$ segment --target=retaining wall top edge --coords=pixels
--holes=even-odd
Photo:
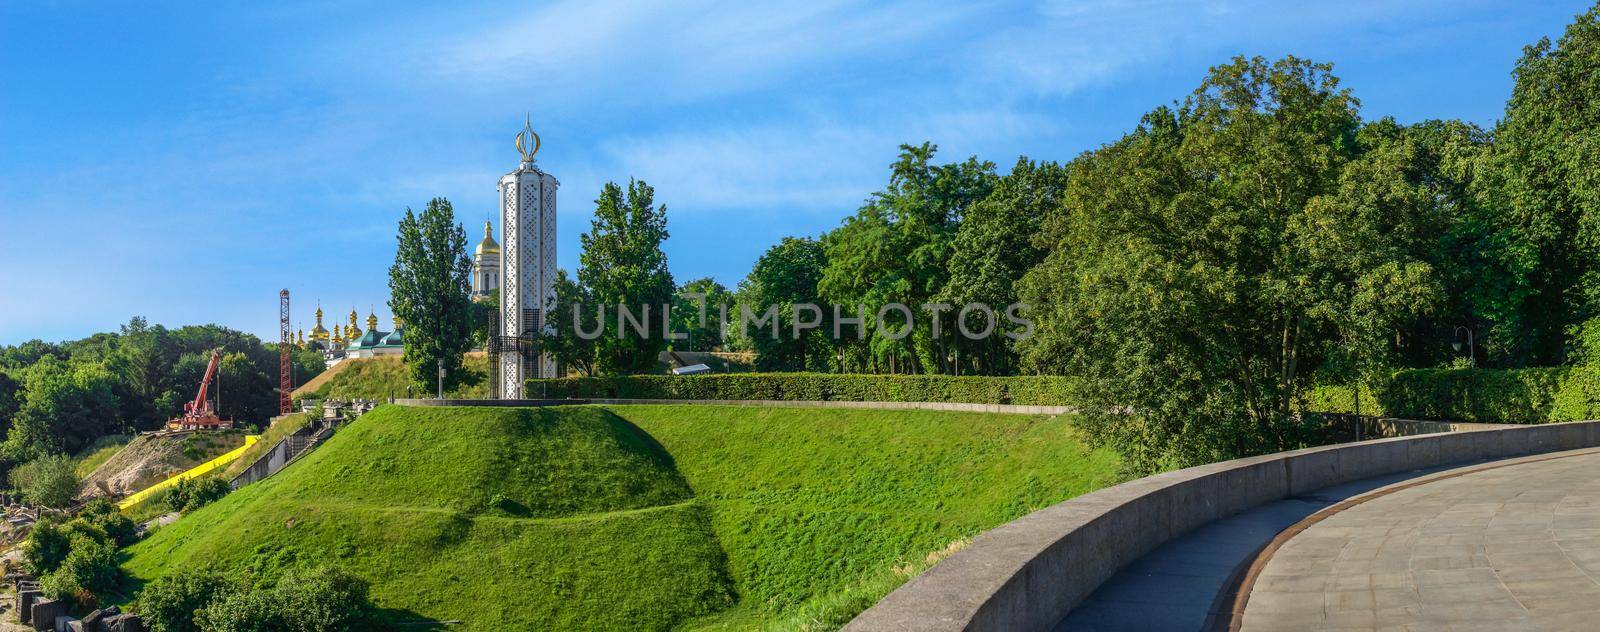
[[[1369,455],[1380,445],[1413,442],[1448,442],[1454,437],[1475,442],[1486,432],[1537,434],[1552,424],[1463,429],[1457,432],[1398,437],[1310,448],[1232,460],[1161,473],[1081,495],[1027,515],[982,534],[969,545],[895,591],[852,621],[845,629],[855,631],[926,630],[962,630],[997,626],[1004,629],[1029,629],[1054,626],[1054,622],[1026,621],[1028,612],[1068,612],[1077,603],[1057,604],[1056,608],[998,608],[992,613],[984,611],[986,604],[1000,599],[1001,591],[1021,590],[1017,581],[1044,552],[1056,546],[1095,545],[1106,544],[1081,535],[1085,526],[1141,504],[1135,502],[1194,481],[1306,456],[1340,457],[1340,452],[1355,448]],[[1598,433],[1571,433],[1573,445],[1527,444],[1530,452],[1590,447]],[[1020,596],[1027,599],[1066,599],[1075,594],[1088,594],[1094,587],[1078,587],[1054,589],[1046,594]],[[1097,550],[1096,555],[1065,556],[1077,560],[1117,560],[1120,556]],[[1388,450],[1380,452],[1384,457],[1406,459],[1417,455],[1413,450]],[[1086,577],[1110,577],[1122,564],[1109,561],[1117,567],[1077,574]],[[1017,603],[1018,595],[1007,595],[1004,603]],[[1408,464],[1390,464],[1396,472],[1407,468]],[[1566,424],[1599,424],[1596,420]],[[993,616],[1001,620],[978,619]]]

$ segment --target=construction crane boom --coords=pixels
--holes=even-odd
[[[207,397],[209,386],[215,375],[220,359],[220,352],[214,350],[199,388],[195,400],[186,405],[186,411],[192,415],[207,411],[209,407],[209,401]]]
[[[292,412],[291,392],[292,388],[292,363],[291,359],[292,333],[290,327],[290,297],[289,290],[285,288],[280,291],[280,343],[279,347],[280,357],[279,414],[286,415]]]
[[[167,424],[168,430],[224,429],[233,427],[231,422],[220,419],[212,407],[208,395],[210,386],[218,374],[220,359],[220,349],[213,351],[194,400],[184,404],[184,416],[170,420]]]

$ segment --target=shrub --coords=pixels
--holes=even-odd
[[[736,374],[678,376],[641,375],[606,377],[584,377],[528,380],[526,390],[530,397],[713,400],[812,400],[1049,405],[1069,405],[1073,379],[1059,376],[1024,376],[1008,377],[986,376],[900,375],[802,373],[742,373]]]
[[[201,610],[194,619],[199,629],[214,632],[349,632],[370,629],[375,612],[369,598],[369,586],[366,581],[334,567],[320,567],[312,570],[299,570],[286,573],[273,588],[236,592],[215,601]]]
[[[1568,369],[1563,367],[1520,369],[1427,369],[1399,371],[1380,389],[1378,395],[1382,408],[1388,415],[1403,418],[1432,419],[1471,422],[1531,424],[1551,421],[1557,394],[1566,381]]]
[[[216,602],[229,597],[235,590],[222,574],[211,568],[182,569],[161,577],[147,585],[139,595],[137,610],[150,632],[200,632],[201,628],[196,625],[195,620],[197,613]]]
[[[58,568],[41,578],[41,586],[45,594],[53,598],[68,600],[80,609],[91,609],[97,606],[100,596],[108,594],[116,589],[120,572],[116,559],[117,549],[107,538],[103,540],[87,535],[79,535],[72,538],[70,551]]]
[[[29,504],[54,508],[62,508],[70,504],[78,488],[79,482],[75,472],[76,465],[73,459],[65,455],[50,455],[40,457],[17,467],[9,474],[13,485],[21,491],[24,498]]]
[[[218,500],[230,492],[231,488],[227,481],[212,476],[182,480],[172,487],[165,500],[173,511],[187,513]]]
[[[118,508],[108,500],[103,498],[96,498],[85,505],[77,516],[90,524],[103,529],[117,547],[125,547],[135,542],[138,537],[138,526],[132,519],[122,514]]]
[[[47,519],[37,522],[20,547],[24,564],[34,575],[44,575],[57,569],[71,550],[71,537],[64,525],[58,523],[53,520]]]

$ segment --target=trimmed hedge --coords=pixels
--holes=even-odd
[[[1514,369],[1418,369],[1395,372],[1387,382],[1362,388],[1362,414],[1412,419],[1489,423],[1535,424],[1558,421],[1600,419],[1600,367],[1579,366]],[[1308,409],[1320,412],[1352,413],[1353,393],[1349,385],[1319,386],[1308,395]]]
[[[1021,376],[1017,377],[795,373],[746,373],[730,374],[675,376],[644,375],[607,377],[581,377],[527,380],[528,397],[589,399],[594,398],[710,400],[868,401],[1040,405],[1069,406],[1070,378],[1055,376]]]
[[[1020,376],[1016,377],[794,373],[744,373],[685,376],[648,375],[528,380],[529,397],[709,400],[869,401],[1039,405],[1070,406],[1071,378],[1058,376]],[[1600,418],[1600,366],[1513,369],[1421,369],[1396,372],[1387,382],[1362,389],[1362,414],[1403,418],[1467,422],[1528,424]],[[1307,394],[1306,409],[1318,412],[1353,412],[1353,393],[1350,386],[1319,386]]]

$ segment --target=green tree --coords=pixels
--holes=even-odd
[[[684,339],[672,342],[671,347],[676,351],[708,352],[717,350],[722,344],[719,322],[721,306],[733,307],[733,295],[725,286],[708,277],[692,280],[680,286],[674,299],[672,317],[673,331],[685,335]],[[702,305],[705,317],[702,323]],[[696,295],[701,298],[694,298],[689,295]]]
[[[1036,306],[1037,333],[1023,346],[1026,363],[1037,371],[1080,376],[1074,383],[1091,435],[1122,450],[1131,469],[1144,472],[1296,447],[1303,442],[1298,408],[1315,370],[1352,346],[1375,345],[1437,302],[1439,291],[1430,265],[1416,254],[1418,234],[1427,230],[1429,203],[1407,171],[1411,164],[1404,144],[1362,156],[1356,102],[1331,73],[1331,67],[1289,57],[1275,63],[1241,58],[1216,68],[1176,112],[1163,107],[1147,115],[1138,130],[1114,144],[1079,158],[1070,169],[1062,213],[1047,219],[1040,240],[1051,254],[1020,283],[1020,296]]]
[[[823,305],[817,288],[827,261],[823,245],[813,239],[785,237],[780,243],[767,250],[759,259],[739,288],[740,304],[737,313],[730,308],[728,326],[743,328],[742,315],[747,312],[755,319],[761,319],[769,308],[776,308],[773,317],[776,322],[759,328],[750,322],[748,330],[740,332],[749,342],[756,354],[756,366],[762,371],[793,371],[820,370],[828,365],[831,352],[832,319],[831,306]],[[805,323],[816,322],[816,327],[795,336],[795,305],[817,305],[818,311],[801,315]]]
[[[75,474],[75,463],[71,457],[59,454],[39,457],[16,468],[9,474],[13,485],[21,491],[25,500],[32,505],[55,508],[62,508],[71,503],[73,497],[76,493],[79,482]]]
[[[596,332],[598,325],[598,311],[593,299],[587,289],[573,280],[564,269],[558,269],[553,303],[548,309],[552,326],[542,338],[543,349],[553,357],[561,372],[581,372],[586,376],[594,375],[597,346],[597,340],[579,335],[580,331],[586,333]]]
[[[607,311],[602,324],[606,331],[596,342],[596,369],[603,374],[633,374],[650,372],[656,368],[659,354],[666,346],[662,309],[671,303],[675,288],[661,244],[668,237],[665,206],[654,205],[652,188],[644,182],[630,180],[626,193],[615,183],[607,183],[596,201],[596,210],[590,231],[581,236],[582,251],[577,275],[579,283],[589,291],[594,302]],[[639,321],[639,327],[630,322],[619,323],[618,306],[626,306]]]
[[[408,208],[400,223],[395,261],[390,270],[391,309],[405,324],[405,342],[404,359],[411,372],[413,383],[426,392],[433,389],[438,368],[446,370],[445,389],[450,390],[461,384],[463,356],[472,346],[469,287],[471,265],[464,230],[455,221],[451,204],[443,198],[434,198],[419,216]]]
[[[828,263],[818,287],[828,302],[849,308],[867,306],[869,336],[865,341],[846,344],[846,354],[892,372],[935,373],[953,371],[952,331],[947,327],[934,339],[931,327],[917,326],[903,339],[878,334],[882,331],[900,331],[905,321],[899,311],[886,314],[886,328],[872,324],[879,307],[896,302],[918,311],[945,286],[949,278],[949,259],[958,227],[967,210],[990,194],[997,180],[993,163],[972,158],[960,163],[937,165],[931,163],[937,148],[929,142],[918,146],[902,145],[899,158],[891,167],[890,182],[841,226],[822,238]]]
[[[1001,178],[992,193],[966,211],[955,237],[949,264],[950,277],[939,297],[940,302],[952,305],[954,310],[973,303],[989,306],[995,313],[994,333],[980,340],[971,340],[958,336],[952,339],[964,353],[966,370],[986,374],[1001,375],[1015,372],[1016,363],[1015,340],[997,332],[1008,326],[1004,314],[1007,307],[1018,302],[1015,285],[1025,273],[1043,260],[1045,251],[1033,242],[1044,217],[1058,210],[1067,178],[1067,169],[1054,163],[1037,163],[1020,157],[1011,173]],[[968,331],[983,331],[985,326],[979,313],[969,313]]]
[[[1479,166],[1473,185],[1485,230],[1475,246],[1488,253],[1498,269],[1507,272],[1504,282],[1493,287],[1480,307],[1495,326],[1488,333],[1490,348],[1503,350],[1510,364],[1554,364],[1563,361],[1566,337],[1580,323],[1600,313],[1600,182],[1593,175],[1600,158],[1600,108],[1595,108],[1600,81],[1600,9],[1600,4],[1579,15],[1554,45],[1546,38],[1525,50],[1514,71],[1515,84],[1503,118],[1495,128],[1493,146]]]

